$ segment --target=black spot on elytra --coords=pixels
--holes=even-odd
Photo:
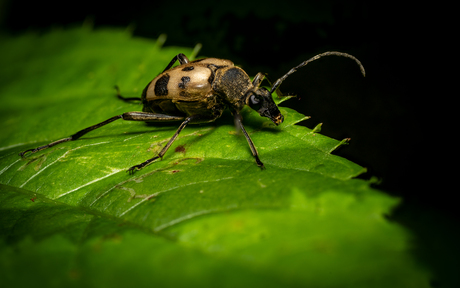
[[[178,87],[181,89],[186,89],[186,86],[189,81],[190,83],[190,77],[186,76],[185,76],[181,78],[182,83],[181,81],[178,85]]]
[[[158,79],[155,85],[154,91],[156,96],[164,96],[168,95],[168,91],[167,86],[169,82],[170,78],[169,74],[165,74],[160,78]]]
[[[190,71],[194,70],[194,66],[190,66],[183,68],[182,71]]]

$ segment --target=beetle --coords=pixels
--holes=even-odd
[[[366,72],[360,61],[352,55],[343,52],[329,51],[317,55],[297,65],[276,81],[269,90],[260,86],[263,80],[268,79],[265,74],[260,72],[251,80],[244,70],[236,66],[229,60],[213,58],[207,58],[191,61],[182,53],[176,55],[162,72],[145,87],[140,98],[136,97],[128,98],[121,96],[116,86],[118,98],[126,101],[139,100],[144,104],[142,111],[127,112],[110,118],[104,121],[79,131],[69,137],[61,139],[39,147],[21,152],[19,156],[24,158],[27,153],[34,153],[54,146],[64,142],[76,140],[89,132],[119,119],[130,121],[163,122],[182,121],[174,135],[156,156],[128,169],[129,175],[141,169],[158,159],[163,157],[183,129],[189,124],[195,124],[212,122],[221,116],[225,109],[229,108],[234,118],[235,124],[243,133],[258,166],[264,170],[264,165],[259,158],[257,149],[243,125],[240,112],[245,105],[258,112],[260,116],[269,118],[276,125],[281,124],[284,119],[272,97],[272,93],[276,91],[279,97],[282,95],[278,88],[287,77],[311,62],[325,56],[335,55],[353,59],[359,67],[364,77]],[[180,65],[172,67],[178,60]]]

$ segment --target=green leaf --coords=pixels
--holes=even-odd
[[[279,107],[286,121],[278,127],[247,109],[243,110],[244,122],[266,166],[265,171],[258,168],[244,137],[237,133],[229,112],[212,124],[187,126],[164,157],[132,175],[126,174],[127,169],[152,157],[159,152],[177,129],[178,124],[156,125],[118,120],[75,141],[66,142],[21,159],[18,153],[68,136],[82,129],[128,111],[140,111],[142,106],[118,101],[113,86],[118,84],[124,96],[138,97],[143,89],[179,52],[190,56],[191,48],[163,47],[154,41],[136,38],[123,31],[75,29],[64,31],[53,31],[41,36],[30,34],[3,39],[0,49],[0,85],[2,132],[0,136],[0,271],[6,275],[3,281],[16,287],[36,285],[38,278],[45,286],[106,286],[110,287],[143,286],[190,286],[210,287],[223,286],[399,287],[428,287],[430,274],[414,260],[410,252],[411,234],[396,223],[390,222],[385,218],[400,201],[371,188],[368,181],[353,179],[365,171],[363,167],[330,153],[349,140],[338,141],[319,134],[320,126],[312,130],[295,124],[308,118],[289,108]]]

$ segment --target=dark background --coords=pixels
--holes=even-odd
[[[283,104],[313,118],[302,123],[311,128],[323,122],[322,134],[338,139],[351,138],[350,145],[335,153],[367,167],[369,172],[361,177],[377,176],[381,181],[377,187],[389,193],[403,197],[406,204],[438,211],[449,216],[456,216],[457,204],[454,200],[457,193],[454,183],[456,166],[453,157],[455,150],[455,136],[444,132],[443,128],[450,123],[447,117],[455,102],[447,102],[455,92],[442,90],[449,72],[439,64],[448,62],[448,46],[444,46],[441,31],[448,29],[437,16],[436,8],[424,4],[410,5],[400,1],[371,4],[366,1],[292,1],[288,0],[272,2],[244,1],[129,1],[101,3],[97,1],[53,2],[24,0],[26,1],[0,1],[0,32],[14,35],[29,31],[45,32],[53,28],[78,26],[90,22],[95,28],[107,26],[130,27],[134,35],[155,39],[164,32],[168,37],[165,45],[192,47],[199,42],[204,45],[199,55],[230,59],[243,67],[252,77],[258,72],[267,72],[271,79],[276,79],[301,62],[321,52],[332,50],[350,53],[360,59],[366,69],[367,77],[363,78],[354,62],[348,59],[330,56],[312,63],[287,79],[281,87],[283,91],[300,96]],[[438,75],[446,76],[439,83]]]

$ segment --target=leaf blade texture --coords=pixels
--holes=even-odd
[[[119,85],[124,96],[137,97],[150,80],[163,70],[172,57],[179,53],[191,54],[192,48],[161,47],[151,40],[133,38],[124,31],[73,29],[50,32],[41,36],[29,34],[7,39],[1,49],[0,76],[1,117],[4,129],[0,136],[0,189],[1,237],[0,241],[1,271],[5,271],[5,281],[19,287],[36,285],[23,274],[39,275],[43,285],[103,286],[122,287],[129,283],[140,287],[153,285],[174,286],[183,285],[207,287],[224,286],[270,287],[274,286],[355,287],[428,287],[429,273],[415,263],[410,252],[410,232],[383,217],[398,205],[399,200],[371,188],[367,181],[354,179],[366,169],[331,152],[344,143],[295,124],[308,118],[293,110],[280,105],[285,121],[279,128],[247,109],[243,110],[244,123],[254,142],[267,169],[262,171],[257,167],[244,137],[236,132],[231,115],[227,113],[212,124],[187,126],[164,157],[131,176],[125,170],[157,154],[180,125],[150,125],[120,120],[94,131],[75,141],[64,143],[21,159],[17,153],[70,135],[82,129],[124,112],[141,110],[142,106],[118,101],[112,86]]]

